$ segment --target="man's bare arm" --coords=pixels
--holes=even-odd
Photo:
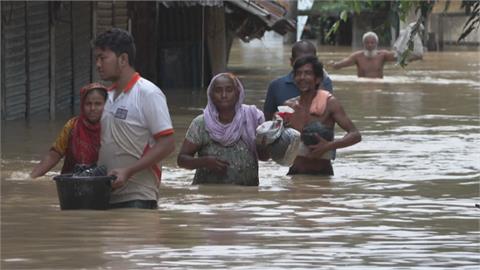
[[[155,164],[164,159],[175,150],[174,135],[168,135],[166,136],[162,136],[156,139],[156,143],[149,149],[150,150],[136,162],[132,164],[128,167],[122,168],[116,168],[109,172],[110,175],[115,175],[118,177],[112,185],[113,188],[117,188],[123,186],[130,177],[136,173]]]
[[[339,139],[336,139],[332,141],[328,141],[317,135],[319,142],[315,145],[309,146],[309,149],[312,151],[309,155],[309,157],[314,158],[321,158],[325,152],[339,148],[347,147],[357,143],[361,141],[361,137],[360,133],[350,119],[349,119],[340,103],[332,96],[328,101],[328,107],[331,115],[336,123],[343,129],[348,132],[345,136]]]
[[[351,66],[356,64],[356,57],[357,53],[354,53],[352,54],[346,58],[343,59],[337,62],[333,61],[331,61],[327,64],[330,66],[335,69],[339,69],[345,67]]]
[[[392,51],[382,50],[382,52],[384,56],[384,61],[388,61],[392,62],[397,60],[397,56],[398,57],[396,52],[394,51]]]
[[[342,138],[333,141],[334,149],[347,147],[357,143],[361,141],[361,134],[348,116],[345,112],[343,107],[337,99],[333,97],[329,99],[329,104],[332,116],[335,121],[341,128],[347,132]]]

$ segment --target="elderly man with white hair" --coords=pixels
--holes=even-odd
[[[331,61],[327,64],[335,69],[338,69],[349,66],[356,65],[357,69],[357,77],[376,78],[383,78],[383,68],[386,61],[396,61],[397,57],[396,51],[380,50],[377,49],[378,43],[378,36],[373,32],[368,32],[363,35],[362,41],[364,48],[363,50],[357,51],[345,58],[337,62]],[[410,60],[416,60],[415,58]]]

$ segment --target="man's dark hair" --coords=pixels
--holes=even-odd
[[[296,60],[293,67],[293,73],[296,74],[297,70],[301,67],[307,64],[311,64],[312,65],[315,76],[321,80],[323,80],[323,65],[318,59],[316,56],[305,56]]]
[[[305,40],[301,40],[297,42],[292,46],[291,56],[293,60],[297,58],[297,56],[304,54],[309,54],[315,56],[316,54],[316,50],[315,46],[312,42]]]
[[[134,39],[130,33],[125,30],[118,28],[113,28],[98,35],[93,42],[93,46],[102,50],[109,49],[115,53],[118,57],[123,53],[127,53],[130,66],[134,66],[136,50],[135,46]]]

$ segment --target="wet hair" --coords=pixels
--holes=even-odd
[[[223,73],[220,73],[214,76],[210,82],[210,83],[207,89],[207,94],[210,102],[212,98],[213,93],[213,89],[216,87],[217,79],[220,78],[227,78],[231,82],[235,89],[235,91],[238,95],[237,105],[235,106],[238,106],[243,103],[245,95],[245,91],[243,86],[238,77],[235,75],[231,73],[227,72]]]
[[[301,40],[297,42],[292,46],[291,55],[292,59],[295,59],[299,56],[297,55],[305,54],[309,54],[315,56],[316,54],[316,49],[313,43],[309,41],[305,40]]]
[[[235,88],[239,88],[238,87],[236,79],[236,76],[234,74],[227,72],[221,74],[219,74],[221,75],[216,78],[215,77],[214,86],[218,78],[228,78],[232,83]]]
[[[293,67],[293,73],[296,74],[297,70],[303,66],[307,64],[311,64],[312,65],[315,77],[320,78],[318,79],[323,80],[323,65],[318,59],[316,56],[305,56],[296,60]]]
[[[239,84],[240,82],[237,76],[232,73],[227,72],[220,74],[213,82],[212,88],[214,88],[216,85],[217,79],[220,78],[225,78],[229,79],[232,84],[236,90],[236,91],[240,93],[242,91],[240,90],[241,86]]]
[[[366,32],[363,36],[362,39],[362,43],[364,43],[367,37],[372,37],[376,40],[377,44],[379,40],[377,34],[371,31],[368,31],[370,32]]]
[[[108,93],[107,93],[106,89],[102,88],[93,88],[89,90],[88,91],[85,96],[85,98],[89,95],[94,92],[98,93],[103,97],[104,101],[106,101],[108,97]]]
[[[135,60],[136,50],[133,36],[125,30],[118,28],[113,28],[98,35],[94,41],[92,42],[94,47],[102,49],[102,50],[109,49],[115,53],[117,57],[124,53],[126,53],[128,56],[129,65],[133,67]]]

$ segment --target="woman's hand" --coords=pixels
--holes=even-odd
[[[229,163],[218,158],[210,156],[202,157],[202,158],[204,165],[204,167],[213,172],[220,175],[224,175],[227,173],[227,169],[229,165]]]
[[[262,161],[266,161],[270,159],[270,144],[269,146],[266,142],[266,137],[263,137],[262,141],[260,143],[256,143],[256,149],[258,157],[258,159]]]

